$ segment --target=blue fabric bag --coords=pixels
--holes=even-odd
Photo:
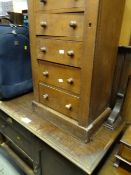
[[[28,28],[27,28],[23,26],[17,26],[13,24],[8,24],[10,25],[0,25],[0,100],[12,98],[23,94],[32,90],[32,82],[31,65],[30,52],[29,43]]]

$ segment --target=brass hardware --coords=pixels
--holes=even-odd
[[[48,94],[44,94],[43,97],[44,99],[48,99],[49,95]]]
[[[72,108],[72,105],[71,104],[67,104],[66,106],[65,104],[65,108],[69,110],[73,109]]]
[[[3,124],[2,126],[1,124],[1,128],[5,128],[7,126]]]
[[[74,56],[74,52],[75,51],[71,50],[67,52],[67,55],[73,57]]]
[[[13,120],[11,118],[7,118],[7,122],[11,124],[13,123]]]
[[[76,28],[77,26],[77,22],[75,21],[70,21],[69,26],[73,28]]]
[[[70,84],[73,84],[74,82],[73,78],[69,78],[68,80],[67,78],[67,82]]]
[[[46,47],[42,47],[40,48],[41,52],[46,52],[47,50],[47,48]]]
[[[44,71],[43,74],[43,75],[47,77],[49,74],[49,72],[48,71]]]
[[[22,139],[18,136],[16,137],[19,142],[20,140]]]
[[[47,26],[47,22],[45,21],[41,21],[40,23],[41,27],[46,28]]]
[[[40,2],[45,3],[47,3],[47,0],[40,0]]]

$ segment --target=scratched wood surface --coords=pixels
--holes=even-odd
[[[97,132],[92,138],[90,142],[91,143],[86,144],[79,141],[53,125],[36,115],[32,108],[32,104],[33,94],[31,93],[26,95],[25,95],[9,101],[0,101],[0,109],[3,111],[12,118],[22,125],[31,132],[47,144],[62,155],[79,167],[88,174],[91,174],[99,163],[112,144],[123,128],[124,124],[121,124],[116,130],[112,131],[107,129],[108,128],[101,127]]]

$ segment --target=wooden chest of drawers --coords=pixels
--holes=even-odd
[[[44,118],[76,137],[86,142],[88,141],[92,132],[97,129],[108,116],[111,111],[110,105],[111,93],[116,57],[123,13],[125,0],[116,0],[112,1],[108,0],[67,0],[63,1],[59,0],[33,0],[29,2],[30,30],[31,48],[34,85],[34,94],[35,98],[33,104],[35,111]]]

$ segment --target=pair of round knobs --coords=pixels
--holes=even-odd
[[[77,22],[75,21],[70,21],[69,26],[73,28],[76,28],[77,26]],[[40,23],[41,27],[46,28],[48,24],[47,23],[46,21],[41,21]]]
[[[73,109],[72,108],[72,105],[71,104],[67,104],[66,106],[65,104],[65,108],[69,110]],[[43,97],[45,100],[48,100],[49,96],[48,94],[44,94]]]
[[[74,79],[73,78],[69,78],[68,80],[67,78],[67,81],[69,84],[73,84],[74,83]],[[44,71],[43,74],[46,78],[47,77],[49,76],[49,72],[48,71]]]
[[[74,55],[74,51],[73,50],[69,50],[67,53],[67,55],[73,57]],[[45,52],[47,52],[47,48],[46,47],[42,47],[40,48],[41,52],[47,53]]]

